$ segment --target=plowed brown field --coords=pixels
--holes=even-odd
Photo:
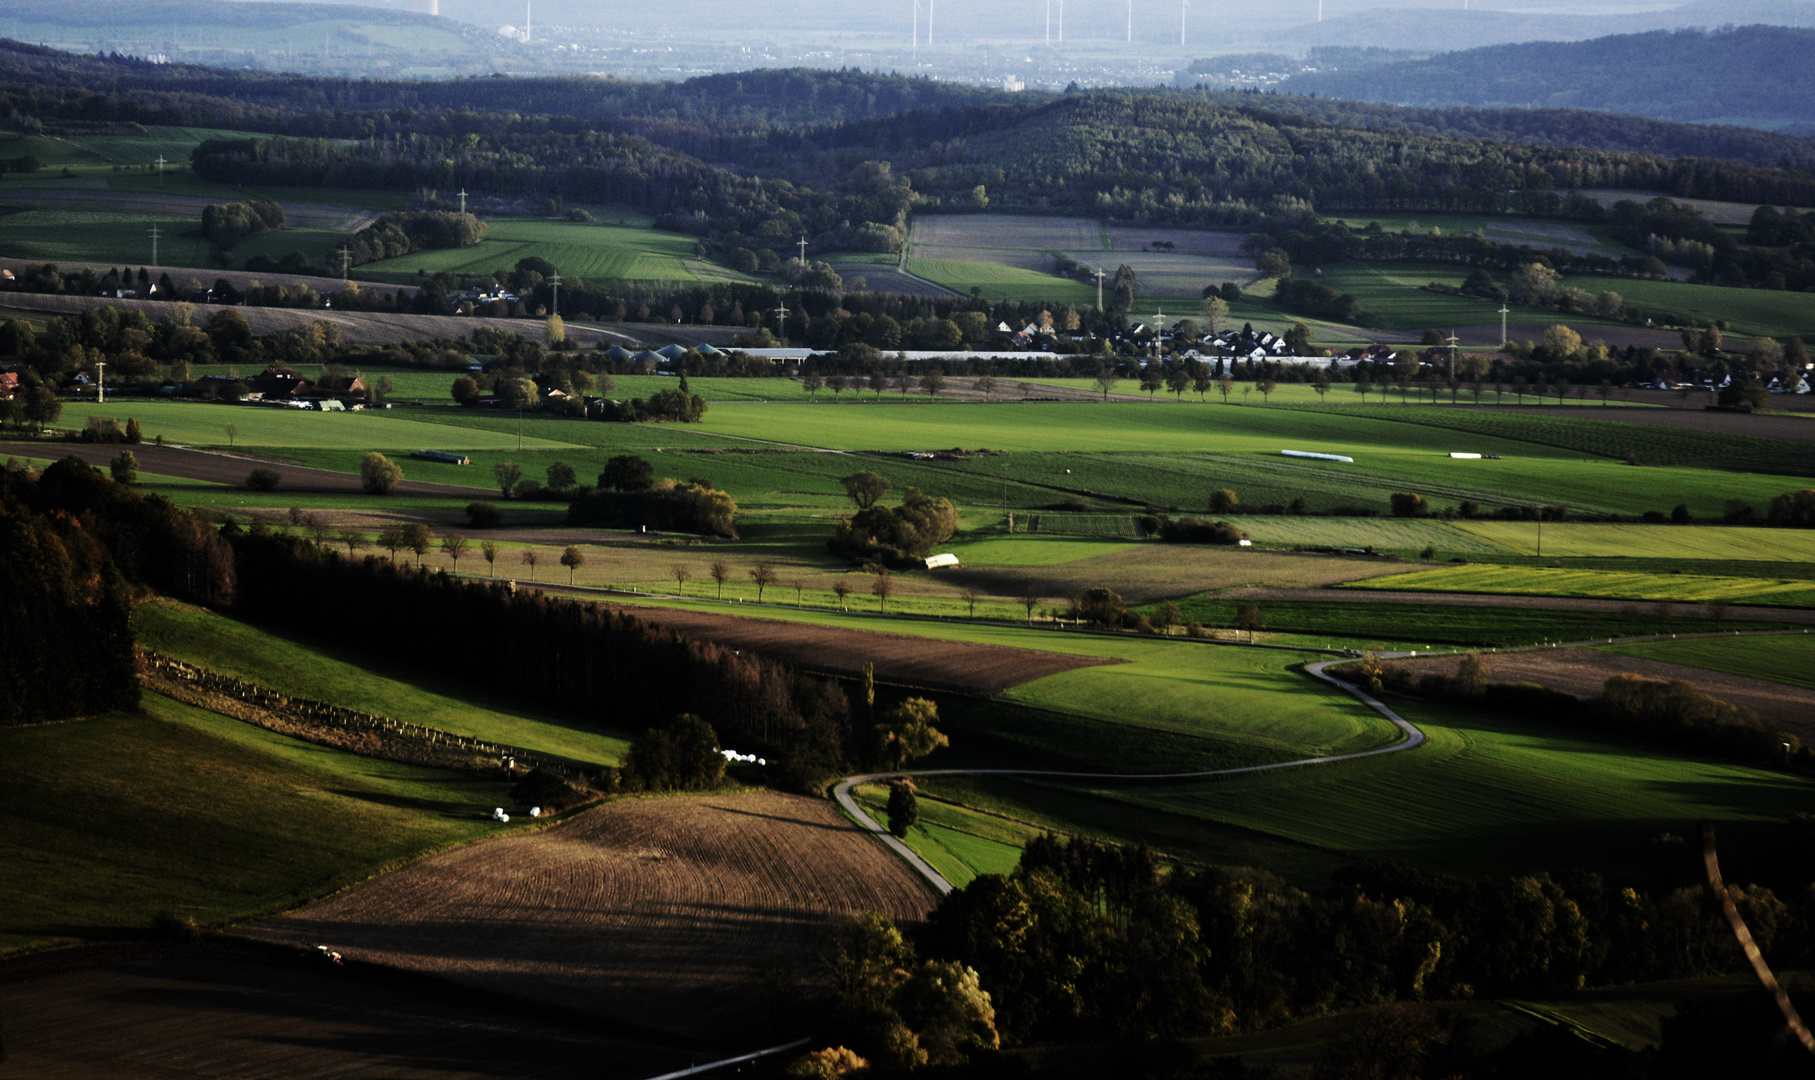
[[[920,919],[934,898],[912,871],[819,800],[768,791],[719,795],[643,799],[610,804],[545,831],[518,835],[434,856],[301,912],[243,930],[262,939],[329,944],[350,957],[438,975],[728,1047],[750,1045],[773,1032],[776,992],[757,990],[756,973],[781,958],[795,962],[806,979],[815,976],[811,957],[831,917],[870,909],[901,920]]]
[[[850,677],[860,676],[865,663],[873,664],[876,677],[885,683],[992,697],[1016,685],[1061,672],[1123,661],[1007,647],[972,644],[837,627],[673,609],[612,604],[648,622],[657,623],[696,638],[756,652],[806,670]]]
[[[1680,679],[1693,683],[1702,691],[1731,704],[1754,709],[1763,720],[1806,741],[1815,740],[1815,691],[1734,674],[1580,648],[1491,655],[1484,658],[1496,681],[1538,683],[1583,698],[1598,697],[1606,680],[1617,673],[1631,673],[1654,679]],[[1395,662],[1419,673],[1436,672],[1453,675],[1459,660],[1453,656]]]

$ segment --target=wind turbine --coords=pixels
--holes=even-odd
[[[1181,10],[1180,43],[1182,47],[1185,43],[1186,16],[1189,6],[1189,0],[1181,0]]]
[[[1132,0],[1127,0],[1127,42],[1132,44]]]
[[[1064,0],[1059,0],[1059,9],[1058,40],[1062,45],[1064,41]]]
[[[1052,43],[1052,0],[1046,0],[1046,12],[1045,43],[1049,48]]]
[[[1323,20],[1323,0],[1318,0],[1318,11],[1317,20],[1320,24]]]
[[[933,12],[934,0],[927,0],[927,40],[930,48],[933,42]]]
[[[917,57],[917,49],[919,34],[919,26],[920,0],[914,0],[913,11],[913,31],[911,49],[914,56]]]

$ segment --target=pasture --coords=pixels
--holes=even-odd
[[[1220,635],[1242,637],[1235,627],[1240,606],[1255,603],[1266,625],[1265,639],[1341,645],[1352,643],[1381,650],[1428,648],[1434,645],[1500,648],[1563,641],[1593,640],[1654,634],[1672,628],[1695,632],[1775,629],[1774,624],[1735,617],[1710,618],[1700,609],[1682,612],[1684,621],[1669,624],[1654,611],[1579,611],[1515,605],[1369,602],[1360,593],[1343,600],[1271,599],[1264,596],[1227,597],[1212,593],[1177,600],[1183,616],[1220,630]]]
[[[275,911],[339,889],[401,859],[510,828],[489,822],[491,807],[509,804],[507,783],[355,756],[285,737],[148,694],[142,712],[0,731],[0,752],[10,764],[8,782],[0,788],[0,812],[9,826],[0,836],[0,859],[9,869],[0,882],[0,953],[77,941],[130,939],[149,932],[153,915],[167,910],[210,925]]]
[[[1243,775],[1211,781],[1129,785],[998,778],[927,778],[921,786],[934,795],[1031,822],[1133,842],[1144,838],[1160,851],[1190,860],[1265,867],[1301,885],[1318,888],[1341,865],[1367,859],[1406,862],[1428,870],[1466,876],[1589,868],[1616,880],[1644,880],[1656,866],[1650,841],[1661,833],[1691,834],[1698,820],[1714,819],[1730,841],[1805,809],[1815,790],[1811,781],[1744,766],[1702,760],[1661,747],[1552,725],[1396,699],[1393,707],[1426,731],[1429,741],[1415,750],[1325,767]]]
[[[1605,647],[1605,651],[1621,655],[1665,662],[1771,681],[1815,690],[1815,635],[1797,634],[1776,636],[1688,640],[1623,644]]]
[[[968,294],[973,287],[979,289],[984,299],[1068,303],[1082,307],[1094,304],[1096,293],[1093,287],[1037,270],[986,262],[947,258],[930,258],[911,256],[907,261],[907,271],[961,294]]]
[[[1815,563],[1815,533],[1797,530],[1748,528],[1704,525],[1691,528],[1663,525],[1551,522],[1542,525],[1542,552],[1538,551],[1539,529],[1536,522],[1454,522],[1454,527],[1478,537],[1503,550],[1529,556],[1596,558],[1647,558],[1663,560],[1707,560]]]
[[[910,828],[903,842],[948,881],[960,889],[981,874],[1008,874],[1017,866],[1023,846],[1040,835],[1041,830],[1007,818],[983,813],[957,804],[924,797],[918,801],[919,823]],[[857,786],[852,794],[873,819],[887,828],[888,787],[878,784]]]
[[[222,673],[253,681],[286,695],[333,702],[341,706],[571,760],[587,767],[619,763],[635,731],[618,729],[595,718],[586,720],[533,709],[487,688],[481,678],[463,686],[436,675],[432,681],[408,667],[376,660],[357,647],[290,636],[173,601],[156,601],[137,608],[137,641],[144,647]]]
[[[634,221],[616,211],[600,211],[615,222],[621,217],[625,224],[581,223],[531,218],[490,218],[485,239],[471,247],[425,251],[358,266],[355,277],[397,284],[410,284],[422,274],[448,273],[481,276],[510,271],[524,258],[539,257],[553,264],[562,274],[575,279],[684,283],[746,279],[694,255],[695,238],[650,228],[645,218]]]
[[[1796,607],[1815,607],[1815,584],[1807,580],[1612,571],[1570,568],[1471,565],[1412,571],[1348,584],[1348,588],[1578,597],[1655,602],[1754,604]]]
[[[198,220],[195,216],[164,213],[129,213],[76,209],[26,209],[0,216],[0,255],[53,263],[90,262],[111,264],[117,261],[134,265],[153,265],[150,229],[155,225],[163,230],[158,252],[161,265],[205,265],[210,246],[200,238]],[[0,201],[6,193],[0,189]]]
[[[384,411],[326,413],[266,407],[134,400],[116,400],[100,406],[92,402],[69,402],[61,420],[65,426],[81,427],[90,415],[139,419],[147,442],[162,436],[167,443],[224,449],[314,449],[356,451],[407,451],[426,447],[451,450],[516,450],[517,440],[515,433],[449,425],[431,426]],[[568,445],[543,438],[525,437],[526,448],[556,448]],[[238,434],[230,437],[225,428],[229,423],[239,428]]]
[[[1747,289],[1681,282],[1569,275],[1559,280],[1561,285],[1596,293],[1606,290],[1617,291],[1628,305],[1644,310],[1663,324],[1684,316],[1706,326],[1723,319],[1733,333],[1774,337],[1780,340],[1793,336],[1815,339],[1815,306],[1804,293],[1759,289]],[[1592,321],[1570,317],[1568,322]]]

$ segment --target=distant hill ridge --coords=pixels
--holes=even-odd
[[[1815,29],[1755,25],[1715,30],[1660,31],[1606,37],[1574,43],[1544,42],[1478,48],[1364,70],[1308,73],[1286,80],[1282,90],[1415,106],[1582,108],[1678,121],[1739,123],[1815,135]]]
[[[1301,46],[1373,46],[1422,51],[1459,51],[1500,44],[1549,41],[1577,41],[1638,32],[1760,24],[1788,27],[1815,27],[1815,4],[1807,0],[1699,0],[1673,8],[1620,14],[1535,12],[1452,7],[1381,7],[1298,26],[1281,33],[1276,40]]]

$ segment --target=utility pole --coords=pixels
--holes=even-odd
[[[154,224],[149,231],[152,242],[152,266],[159,265],[158,260],[158,242],[160,235],[160,228]]]
[[[342,248],[337,253],[341,256],[342,266],[342,276],[343,280],[350,280],[350,250],[348,246],[343,244]]]
[[[104,369],[107,364],[103,361],[96,361],[97,375],[97,404],[104,404]]]
[[[158,167],[158,175],[160,187],[163,185],[163,175],[164,165],[167,163],[165,158],[161,155],[155,160]]]
[[[1102,284],[1105,274],[1099,267],[1095,272],[1095,276],[1097,280],[1097,308],[1100,314],[1103,309],[1103,288]]]
[[[466,210],[466,200],[467,194],[462,187],[458,194],[460,201],[460,213],[465,216]]]
[[[807,245],[807,241],[803,234],[798,243],[800,250],[800,261],[804,269],[806,263],[805,256],[805,250]]]
[[[1500,311],[1502,318],[1502,336],[1501,343],[1502,349],[1507,345],[1507,325],[1508,307],[1503,300],[1503,305]]]
[[[1453,385],[1457,373],[1457,364],[1459,339],[1452,328],[1446,342],[1450,349],[1449,378]]]
[[[550,281],[551,285],[551,315],[558,315],[558,289],[560,281],[558,271],[551,275]]]
[[[778,306],[776,313],[778,318],[777,325],[781,337],[785,338],[786,334],[786,319],[788,311],[785,306],[785,299],[778,301]]]

